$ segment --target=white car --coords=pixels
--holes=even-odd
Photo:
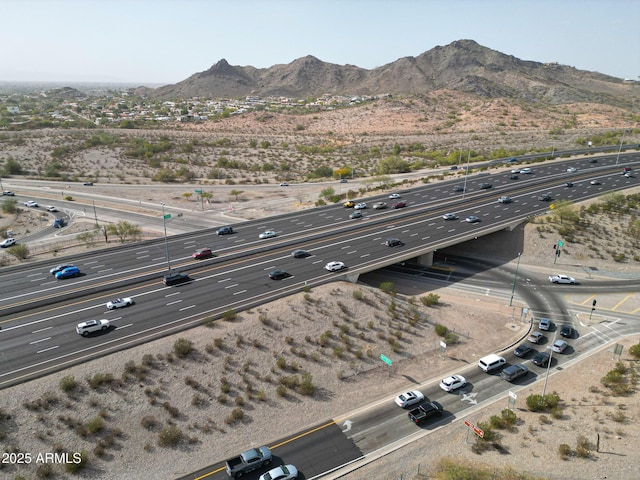
[[[514,168],[516,169],[512,169],[511,172],[512,174],[516,174],[521,173],[521,170],[518,168]]]
[[[559,339],[555,341],[551,347],[552,350],[557,353],[561,353],[567,348],[568,344],[566,341]]]
[[[569,167],[568,169],[567,167],[567,172],[569,173],[573,173],[577,172],[577,168],[573,167]]]
[[[354,207],[355,210],[365,209],[367,208],[367,204],[363,202],[359,203],[357,203]]]
[[[0,242],[0,247],[3,248],[7,248],[12,246],[16,244],[16,242],[15,238],[10,237],[5,239]]]
[[[540,318],[539,321],[539,330],[545,331],[549,331],[551,328],[551,321],[547,318]]]
[[[290,464],[284,465],[272,469],[260,476],[258,480],[289,480],[296,479],[298,475],[298,471],[296,467]]]
[[[331,262],[330,262],[325,265],[325,269],[332,272],[335,271],[339,271],[346,268],[346,265],[342,262],[337,261],[333,261]]]
[[[520,170],[521,175],[522,174],[531,174],[533,173],[531,168],[527,167]]]
[[[280,186],[284,187],[289,186],[288,182],[284,182],[280,183]]]
[[[264,232],[259,234],[259,239],[265,239],[275,237],[277,236],[276,232],[272,230],[268,230]]]
[[[463,376],[459,375],[452,375],[445,378],[440,382],[440,388],[447,392],[450,392],[457,389],[466,386],[466,380]]]
[[[111,310],[119,308],[127,307],[134,304],[135,303],[132,298],[127,297],[125,298],[118,298],[107,303],[106,306],[109,310]]]
[[[377,202],[373,204],[373,209],[385,209],[387,206],[388,205],[384,202]]]
[[[512,202],[512,201],[511,197],[507,196],[500,196],[498,200],[499,203],[507,204]]]
[[[576,282],[575,278],[562,274],[555,274],[549,276],[549,280],[551,283],[558,284],[576,284]]]
[[[458,216],[452,213],[445,213],[442,217],[443,219],[448,220],[454,220],[458,219]]]
[[[34,208],[39,206],[37,202],[33,201],[27,201],[23,203],[25,204],[24,205],[28,207],[32,207]]]
[[[110,327],[110,321],[106,319],[102,319],[98,320],[92,320],[81,323],[77,325],[76,330],[77,333],[83,336],[88,336],[90,333],[98,331],[107,331]]]
[[[389,195],[389,198],[392,199],[397,199],[401,198],[400,194],[397,193],[393,193]]]
[[[58,211],[57,207],[53,206],[46,206],[46,210],[50,212],[58,212]]]
[[[590,183],[592,185],[601,185],[601,182],[599,180],[593,179],[595,180],[591,180]]]
[[[424,395],[420,391],[414,390],[416,391],[409,391],[401,394],[396,397],[395,402],[399,407],[405,408],[415,404],[420,403],[425,399]]]

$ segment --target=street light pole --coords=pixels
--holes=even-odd
[[[469,147],[468,156],[466,167],[465,178],[463,187],[463,191],[462,198],[464,199],[466,192],[466,188],[469,170],[470,154],[470,148],[472,147]]]
[[[550,368],[552,361],[553,351],[554,350],[550,349],[550,354],[548,362],[546,374],[542,393],[542,398],[544,401],[544,397],[546,392],[547,383],[549,375]],[[556,337],[554,335],[554,343]]]
[[[167,261],[168,271],[171,272],[171,269],[169,253],[168,242],[166,226],[166,217],[164,207],[165,207],[165,203],[161,203],[162,208],[163,222],[164,233],[165,243],[166,257]]]
[[[624,130],[622,135],[620,144],[619,149],[616,160],[616,167],[618,164],[620,155],[623,143],[623,141],[626,131],[626,129]]]
[[[518,273],[521,256],[521,253],[518,253],[518,260],[515,272],[514,278],[511,295],[509,306],[512,306],[513,299],[514,297],[517,280]]]

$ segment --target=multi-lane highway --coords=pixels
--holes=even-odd
[[[211,230],[170,237],[166,244],[163,240],[124,246],[114,250],[93,252],[71,259],[3,270],[0,331],[0,387],[92,357],[119,349],[197,324],[206,317],[219,315],[229,309],[239,310],[299,291],[306,285],[313,285],[369,271],[507,227],[527,217],[548,210],[550,203],[537,199],[542,193],[550,193],[554,199],[578,200],[637,185],[638,179],[620,175],[622,165],[635,165],[640,159],[640,153],[621,156],[600,157],[595,164],[588,159],[533,165],[531,174],[521,174],[518,180],[511,179],[509,172],[473,176],[399,192],[408,206],[400,209],[373,210],[369,207],[376,201],[393,202],[384,196],[370,198],[363,219],[349,219],[350,210],[339,205],[239,224],[235,234],[218,236]],[[82,320],[109,318],[114,326],[108,333],[85,338],[76,335],[74,326]],[[165,287],[160,281],[167,268],[166,249],[173,269],[189,271],[194,281],[177,287]],[[74,279],[57,280],[48,272],[55,264],[69,262],[79,267],[84,275]],[[136,306],[108,312],[103,305],[114,296],[135,297]],[[192,251],[202,247],[211,247],[218,257],[198,262],[191,260]],[[329,273],[322,267],[333,260],[344,261],[349,268],[341,273]],[[292,276],[280,281],[269,280],[267,273],[275,268],[287,270]],[[405,244],[401,247],[390,248],[383,244],[388,237],[399,237]],[[301,259],[291,258],[291,251],[297,248],[307,249],[312,256]],[[259,241],[258,234],[268,229],[276,230],[278,237]],[[459,218],[453,221],[442,220],[442,213],[455,212]],[[468,215],[477,215],[482,221],[473,225],[463,220]],[[497,197],[508,194],[514,201],[508,204],[497,203]],[[454,192],[454,185],[466,185],[466,192]],[[492,189],[480,189],[480,183],[492,183]],[[569,165],[578,169],[573,173],[566,173]],[[565,187],[567,181],[573,181],[573,187]]]

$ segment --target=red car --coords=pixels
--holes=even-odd
[[[393,208],[396,209],[406,207],[406,202],[402,201],[400,201],[398,202],[393,204]]]
[[[197,260],[202,259],[210,258],[214,256],[212,250],[208,248],[198,250],[192,254],[192,258]]]

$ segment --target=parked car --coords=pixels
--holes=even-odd
[[[440,388],[447,392],[450,392],[457,389],[464,387],[467,383],[465,378],[460,375],[454,374],[443,379],[440,383]]]
[[[373,209],[385,209],[387,206],[388,205],[384,202],[380,201],[373,204]]]
[[[524,357],[528,355],[533,349],[529,344],[525,343],[524,343],[520,345],[514,350],[514,355],[515,355],[519,357]]]
[[[549,353],[545,352],[539,352],[539,353],[535,355],[532,361],[535,365],[542,367],[546,367],[549,365],[550,355]]]
[[[298,478],[298,470],[294,465],[288,464],[276,467],[261,475],[258,480],[290,480]]]
[[[292,257],[295,258],[305,258],[311,255],[308,251],[300,249],[297,249],[292,252]]]
[[[360,211],[353,211],[349,216],[350,219],[361,218],[363,217],[362,212]]]
[[[424,394],[417,390],[409,391],[401,394],[396,397],[395,403],[402,408],[404,408],[420,403],[425,400]]]
[[[90,333],[98,331],[107,331],[110,327],[110,321],[107,319],[101,319],[99,320],[92,320],[80,323],[76,327],[76,332],[83,336],[88,336]]]
[[[272,230],[268,230],[259,234],[259,239],[263,239],[272,238],[277,236],[276,232]]]
[[[477,223],[481,221],[479,217],[471,215],[465,219],[465,222],[470,223]]]
[[[557,339],[552,345],[551,348],[554,352],[561,353],[566,349],[568,345],[566,341],[561,339]]]
[[[507,204],[512,202],[512,201],[511,197],[507,196],[502,196],[498,198],[498,203]]]
[[[68,266],[70,267],[67,267],[62,270],[55,273],[55,278],[58,279],[62,279],[74,277],[79,276],[81,273],[79,269],[77,267],[73,266]]]
[[[480,185],[480,189],[488,189],[492,188],[492,184],[488,183],[481,183]]]
[[[576,282],[575,278],[562,274],[553,274],[548,277],[550,282],[556,284],[576,284]]]
[[[337,261],[333,261],[331,262],[330,262],[325,265],[325,269],[332,272],[337,271],[339,271],[346,268],[346,265],[342,262]]]
[[[217,229],[216,232],[217,235],[223,235],[230,234],[234,233],[233,228],[230,226],[224,226]]]
[[[23,204],[27,207],[35,208],[39,207],[38,203],[35,201],[30,200],[30,201],[23,202],[25,203]]]
[[[442,217],[443,219],[448,220],[454,220],[458,219],[458,216],[452,213],[445,213]]]
[[[407,206],[406,202],[402,201],[400,201],[395,203],[391,206],[395,209],[403,208]]]
[[[551,322],[548,318],[544,318],[544,317],[539,319],[539,329],[545,331],[549,331],[551,328]]]
[[[277,280],[288,278],[290,275],[289,273],[283,270],[272,270],[274,271],[270,271],[268,275],[270,279]]]
[[[192,254],[192,258],[197,260],[202,259],[210,258],[214,256],[213,251],[209,248],[204,248],[198,250]]]
[[[135,303],[132,298],[128,297],[124,297],[122,298],[118,298],[111,301],[107,302],[106,307],[110,310],[114,310],[114,309],[127,307],[132,305]]]
[[[390,238],[385,241],[385,245],[389,247],[402,246],[405,244],[399,239],[397,238]]]
[[[527,340],[532,343],[537,344],[539,344],[543,342],[546,337],[545,336],[545,335],[538,331],[534,332],[532,332],[529,336]]]
[[[572,326],[568,325],[562,325],[560,332],[560,336],[567,338],[573,338],[575,331]]]
[[[16,244],[16,242],[15,238],[11,237],[5,239],[0,242],[0,247],[3,248],[7,248],[12,246]]]

